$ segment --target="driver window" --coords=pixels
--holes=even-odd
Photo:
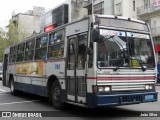
[[[108,66],[108,60],[109,54],[108,53],[108,49],[104,42],[102,42],[98,44],[98,62],[101,68],[102,67]]]

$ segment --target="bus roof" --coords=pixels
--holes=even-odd
[[[132,18],[131,18],[120,16],[106,15],[96,15],[94,16],[99,17],[104,18],[102,17],[109,18],[113,18],[125,20],[129,20],[134,22],[138,22],[144,24],[146,23],[143,21]]]

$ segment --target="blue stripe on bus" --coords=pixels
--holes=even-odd
[[[15,83],[15,89],[18,90],[23,91],[28,93],[32,93],[33,94],[42,96],[47,97],[47,88],[48,87],[35,85],[22,83],[16,82]]]
[[[48,93],[47,87],[43,86],[34,85],[30,84],[21,83],[17,82],[15,82],[15,86],[16,90],[18,90],[23,91],[27,93],[31,93],[37,95],[47,97],[49,97],[47,93]],[[67,101],[67,95],[66,90],[62,89],[61,94],[62,101],[65,102]]]

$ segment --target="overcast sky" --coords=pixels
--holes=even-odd
[[[48,11],[48,10],[53,8],[61,4],[65,1],[67,0],[0,0],[0,27],[4,28],[4,27],[8,25],[8,23],[12,16],[12,12],[15,11],[16,14],[21,13],[23,13],[27,11],[28,10],[33,10],[33,6],[36,6],[45,7],[45,10]]]

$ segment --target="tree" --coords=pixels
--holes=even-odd
[[[11,21],[7,27],[7,29],[8,29],[6,33],[7,39],[6,44],[9,45],[13,44],[14,43],[18,42],[18,27],[15,25],[18,25],[12,22]]]
[[[1,62],[3,58],[4,48],[5,48],[7,44],[6,42],[7,40],[6,33],[1,27],[0,30],[0,60]]]
[[[17,28],[13,25],[15,24],[10,23],[7,27],[6,30],[5,30],[1,28],[0,29],[0,60],[4,59],[3,58],[4,49],[8,46],[14,43],[18,42]]]

